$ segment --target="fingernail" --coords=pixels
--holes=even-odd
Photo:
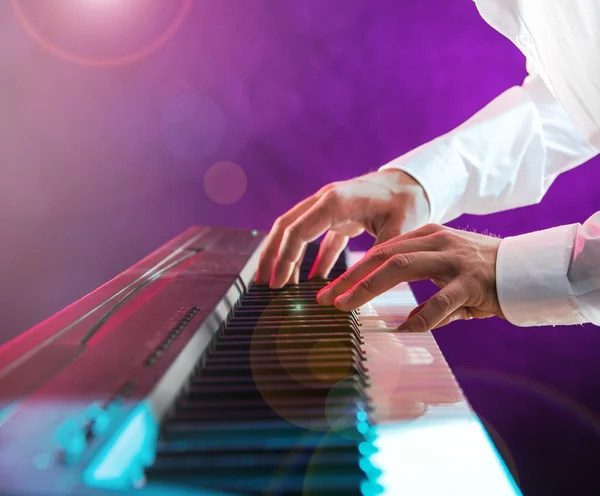
[[[326,305],[332,305],[333,303],[333,291],[332,287],[329,285],[321,289],[317,294],[317,300],[319,304]]]
[[[335,305],[339,307],[340,306],[344,306],[348,304],[352,296],[351,292],[347,292],[335,298]]]
[[[402,323],[397,329],[398,332],[410,332],[410,330],[406,325],[406,323]]]

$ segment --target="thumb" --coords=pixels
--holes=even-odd
[[[441,321],[438,325],[433,328],[437,329],[457,320],[470,320],[474,317],[470,310],[466,307],[461,307],[453,312]]]
[[[461,307],[447,317],[434,328],[435,329],[439,328],[457,320],[463,320],[480,319],[487,318],[495,316],[495,314],[491,312],[481,311],[475,308]]]
[[[382,228],[377,234],[376,240],[374,245],[378,245],[386,242],[400,235],[402,231],[400,222],[386,222]]]

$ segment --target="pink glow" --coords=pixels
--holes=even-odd
[[[149,43],[138,49],[124,55],[115,57],[91,57],[78,54],[61,47],[47,39],[29,17],[23,7],[23,0],[11,0],[12,9],[18,21],[27,34],[45,50],[59,58],[79,65],[100,67],[119,66],[131,64],[147,57],[158,50],[175,34],[187,17],[192,7],[192,0],[181,0],[181,7],[173,19],[160,35]],[[113,9],[118,0],[84,0],[92,7],[104,7],[109,6]]]

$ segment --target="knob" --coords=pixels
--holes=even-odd
[[[78,462],[86,449],[87,443],[86,434],[83,428],[73,419],[68,418],[59,428],[55,437],[63,452],[63,460],[65,464],[72,465]]]
[[[94,436],[100,436],[104,434],[108,429],[110,425],[110,416],[109,412],[98,403],[93,403],[88,407],[87,414],[88,418],[90,421],[90,427],[89,425],[90,433]]]

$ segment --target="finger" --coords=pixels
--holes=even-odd
[[[398,253],[391,257],[384,263],[358,282],[348,290],[335,299],[334,303],[336,308],[343,311],[348,311],[358,308],[379,295],[391,289],[402,282],[409,282],[417,280],[427,279],[433,274],[443,274],[449,270],[449,266],[440,253],[433,252]]]
[[[401,234],[389,238],[379,243],[378,242],[379,246],[383,246],[397,242],[402,242],[413,239],[423,238],[440,232],[444,230],[444,226],[439,225],[435,224],[428,224],[417,229]]]
[[[419,332],[425,332],[431,330],[441,323],[461,307],[468,301],[468,294],[466,290],[459,282],[455,281],[439,291],[433,296],[425,302],[422,308],[412,316],[407,319],[398,329],[398,331]]]
[[[282,239],[277,259],[274,266],[270,284],[271,288],[280,288],[290,277],[293,269],[305,244],[316,239],[328,230],[332,226],[333,209],[337,206],[328,200],[329,197],[325,195],[321,198],[297,219],[285,229]]]
[[[332,229],[334,231],[337,233],[350,238],[358,236],[364,233],[366,229],[360,222],[350,221],[344,222],[336,222]]]
[[[415,314],[422,309],[425,303],[422,303],[420,304],[412,310],[411,311],[408,315],[406,319],[407,320]]]
[[[289,282],[289,283],[294,284],[298,284],[300,280],[300,271],[301,265],[305,255],[307,245],[305,245],[303,250],[297,262],[293,272],[292,277]]]
[[[255,276],[255,283],[260,284],[267,284],[271,277],[273,268],[285,229],[301,215],[317,202],[320,196],[320,192],[302,201],[276,220],[268,236],[261,254],[257,272]]]
[[[314,278],[326,278],[335,264],[339,257],[347,245],[349,237],[330,230],[325,236],[321,244],[314,264],[309,274],[309,279]]]
[[[462,320],[481,319],[496,316],[494,313],[480,310],[474,307],[463,307],[460,308],[439,324],[434,328],[436,329],[443,326],[448,324],[456,320]]]
[[[393,257],[403,254],[427,251],[435,251],[437,247],[434,240],[426,237],[422,238],[409,239],[403,242],[385,243],[373,248],[366,253],[364,257],[350,268],[338,278],[320,291],[317,295],[318,302],[324,305],[332,305],[337,297],[341,295],[366,277],[372,272],[385,263]],[[398,262],[402,262],[401,258]]]
[[[402,218],[398,218],[396,221],[392,220],[388,220],[388,221],[377,235],[374,245],[379,245],[388,241],[401,235]]]
[[[439,324],[438,324],[432,329],[437,329],[458,320],[470,320],[474,318],[473,315],[468,307],[461,307],[442,320]]]

